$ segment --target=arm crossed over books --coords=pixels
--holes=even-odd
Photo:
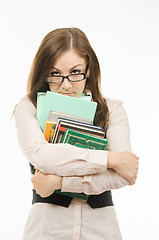
[[[80,147],[76,147],[66,143],[51,144],[47,142],[42,132],[36,119],[36,109],[27,97],[25,97],[20,101],[15,110],[15,119],[18,139],[21,149],[29,161],[37,168],[41,171],[47,174],[56,174],[63,177],[62,184],[62,191],[84,192],[87,194],[98,194],[107,190],[122,187],[130,183],[122,177],[116,172],[110,169],[107,169],[107,160],[108,152],[104,150],[85,149]],[[127,151],[131,152],[129,132],[129,127],[121,104],[116,104],[116,109],[118,117],[124,117],[124,120],[120,119],[119,124],[111,124],[111,120],[108,128],[107,135],[108,142],[106,150],[119,152],[120,151]]]

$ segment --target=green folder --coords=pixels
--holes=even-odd
[[[37,118],[40,124],[42,131],[44,131],[45,123],[45,122],[49,117],[50,111],[54,110],[55,111],[66,113],[73,115],[90,119],[92,124],[93,124],[93,122],[97,106],[97,102],[90,101],[90,97],[88,96],[84,96],[83,94],[78,98],[63,95],[48,91],[46,92],[48,93],[38,93],[37,98]]]

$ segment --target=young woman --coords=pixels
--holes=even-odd
[[[33,191],[33,203],[24,232],[23,240],[62,240],[66,239],[79,240],[117,240],[122,239],[112,200],[111,189],[116,189],[127,185],[131,185],[135,183],[137,177],[138,165],[138,157],[131,153],[128,119],[121,101],[104,98],[101,93],[100,84],[101,79],[100,74],[100,67],[96,56],[87,38],[83,32],[76,28],[63,28],[54,30],[46,35],[41,44],[34,59],[28,82],[27,95],[17,105],[15,111],[15,117],[17,134],[20,147],[27,158],[34,168],[41,170],[36,174],[32,175]],[[48,90],[71,97],[79,97],[83,92],[92,96],[92,100],[98,103],[94,124],[104,128],[108,142],[107,151],[85,149],[76,147],[68,144],[51,144],[46,141],[36,118],[36,108],[37,92],[46,92]],[[61,189],[66,192],[84,192],[90,196],[87,201],[69,197],[54,193],[55,189]],[[32,174],[34,170],[32,166]]]

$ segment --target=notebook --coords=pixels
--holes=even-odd
[[[90,119],[92,124],[93,124],[93,122],[97,106],[96,102],[91,101],[90,102],[90,96],[83,96],[78,98],[76,98],[59,94],[53,92],[47,91],[46,96],[42,93],[38,93],[37,98],[37,118],[40,124],[40,126],[43,132],[44,132],[45,122],[49,117],[50,111],[56,111],[65,113],[81,117]],[[88,97],[89,99],[89,100],[83,100],[87,98]]]

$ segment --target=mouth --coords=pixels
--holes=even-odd
[[[60,94],[68,96],[70,96],[74,93],[60,93]]]

